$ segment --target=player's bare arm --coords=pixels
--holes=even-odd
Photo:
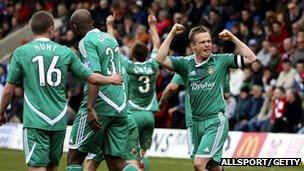
[[[101,129],[101,125],[98,120],[97,117],[96,113],[94,109],[95,104],[96,100],[99,90],[99,86],[95,85],[89,83],[88,86],[88,100],[87,104],[88,120],[89,126],[90,126],[92,130],[96,131],[100,131]]]
[[[157,54],[157,58],[156,59],[159,64],[168,69],[171,70],[173,69],[171,61],[168,56],[167,57],[169,51],[170,45],[175,35],[182,33],[185,29],[183,25],[176,23],[175,23],[173,27],[164,41],[161,45]]]
[[[1,99],[1,103],[0,108],[1,106],[0,113],[0,126],[6,123],[7,122],[7,118],[5,113],[7,108],[11,101],[14,93],[15,89],[16,86],[12,84],[8,83],[6,83],[5,87],[4,87]]]
[[[113,15],[109,15],[106,20],[107,33],[113,36],[114,38],[114,30],[113,26],[115,19],[115,17],[116,15],[114,11]]]
[[[87,79],[88,83],[89,83],[97,85],[104,85],[111,84],[118,85],[122,84],[123,78],[121,74],[115,74],[108,76],[101,75],[101,74],[94,73]]]
[[[159,36],[157,32],[156,25],[157,21],[156,17],[152,14],[151,13],[148,17],[148,21],[150,29],[151,40],[152,40],[154,50],[155,49],[159,49],[160,45],[160,40]]]
[[[247,64],[245,65],[250,64],[256,60],[257,58],[255,54],[253,52],[246,44],[241,41],[234,35],[229,31],[225,29],[220,34],[219,32],[219,37],[224,40],[229,40],[233,42],[236,46],[236,52],[241,54],[244,58],[244,63]]]
[[[161,107],[166,103],[168,98],[170,97],[175,93],[176,93],[179,87],[179,85],[174,83],[170,82],[166,87],[164,91],[163,92],[162,96],[159,102],[159,106]]]

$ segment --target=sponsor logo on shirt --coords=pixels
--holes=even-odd
[[[194,91],[202,90],[206,91],[204,90],[209,90],[213,89],[213,88],[215,84],[214,82],[207,82],[201,83],[193,82],[195,83],[191,83],[191,90]]]
[[[91,68],[91,65],[89,61],[85,61],[84,64],[85,67],[87,68]]]

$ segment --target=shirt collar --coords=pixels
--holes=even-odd
[[[100,30],[96,28],[93,29],[88,32],[87,33],[87,34],[91,32],[99,32]]]
[[[37,38],[33,40],[36,41],[44,41],[45,42],[50,41],[50,39],[45,37],[40,37],[42,38]]]
[[[195,53],[193,53],[193,55],[195,63],[195,67],[199,67],[203,65],[208,62],[210,58],[213,54],[211,53],[207,60],[204,61],[200,63],[197,62]]]

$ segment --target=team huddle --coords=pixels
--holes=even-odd
[[[184,31],[184,26],[176,23],[161,45],[156,28],[156,18],[151,13],[148,17],[148,21],[153,48],[149,49],[145,44],[138,42],[132,48],[130,57],[125,57],[121,53],[113,32],[114,15],[107,18],[107,33],[94,28],[91,14],[86,10],[81,9],[74,12],[70,19],[70,25],[75,36],[80,39],[78,46],[79,56],[69,48],[52,41],[54,26],[54,19],[50,13],[43,11],[37,12],[32,16],[30,24],[33,34],[34,40],[16,49],[13,54],[6,84],[2,96],[0,114],[0,125],[6,123],[6,117],[5,112],[11,100],[16,85],[23,85],[24,91],[23,136],[23,147],[26,159],[26,163],[30,170],[57,170],[62,153],[67,124],[67,103],[65,91],[66,80],[69,71],[84,82],[84,97],[72,127],[69,143],[69,147],[66,171],[89,170],[96,171],[101,161],[105,160],[110,171],[126,171],[149,170],[149,163],[145,153],[151,145],[154,126],[154,113],[160,109],[156,97],[156,79],[160,66],[175,72],[174,78],[165,90],[160,101],[161,106],[172,93],[169,89],[176,90],[179,85],[185,85],[186,93],[186,120],[189,137],[189,147],[192,152],[191,156],[195,170],[223,170],[219,164],[224,143],[228,134],[228,124],[227,119],[224,115],[225,101],[225,93],[230,90],[226,80],[230,68],[243,68],[257,59],[254,53],[242,42],[227,30],[222,31],[219,35],[220,39],[232,41],[236,46],[236,54],[212,54],[212,44],[211,35],[205,27],[199,26],[192,28],[189,34],[190,46],[193,51],[193,55],[185,56],[168,56],[170,45],[174,37]]]

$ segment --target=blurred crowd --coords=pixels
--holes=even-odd
[[[279,132],[304,133],[304,116],[303,112],[304,84],[304,1],[292,0],[155,0],[96,0],[92,1],[54,0],[39,1],[33,0],[0,0],[0,39],[27,24],[31,15],[35,12],[41,10],[46,10],[62,20],[63,25],[56,31],[54,41],[77,50],[77,44],[78,38],[74,36],[69,26],[69,18],[73,11],[83,8],[89,10],[92,14],[95,26],[101,30],[106,31],[105,23],[107,16],[115,12],[116,16],[114,33],[121,48],[121,52],[126,56],[130,56],[130,50],[135,42],[140,41],[147,44],[152,49],[147,22],[147,17],[151,12],[157,16],[157,30],[162,41],[175,23],[180,23],[186,27],[186,31],[174,39],[170,51],[170,55],[186,55],[191,54],[187,37],[189,31],[193,26],[204,25],[209,28],[213,36],[213,53],[229,53],[234,52],[234,45],[230,42],[223,42],[217,38],[218,33],[225,28],[229,30],[252,49],[259,59],[244,70],[231,70],[229,75],[230,93],[226,108],[226,115],[229,119],[230,129],[235,131],[272,132]],[[155,113],[156,127],[175,128],[185,128],[184,90],[182,86],[179,93],[170,98],[169,103],[161,108],[159,112]],[[83,97],[81,84],[71,76],[66,86],[69,103],[70,125],[73,121],[73,117],[77,113],[79,105]],[[16,90],[11,107],[7,114],[12,122],[22,122],[22,113],[23,93],[21,87]],[[171,80],[173,73],[161,68],[157,80],[157,95],[159,99],[165,87]],[[0,68],[0,93],[4,86],[8,67],[8,63],[1,63]]]

